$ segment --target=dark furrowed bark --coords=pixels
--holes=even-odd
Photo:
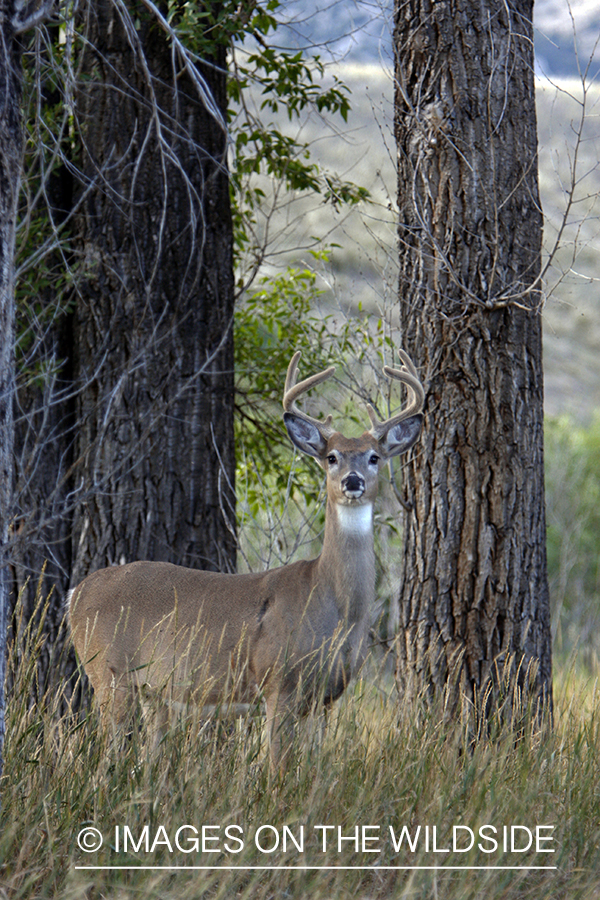
[[[551,648],[545,541],[540,263],[542,221],[537,182],[537,138],[533,79],[532,4],[488,2],[479,6],[464,2],[409,2],[396,6],[396,134],[398,146],[400,267],[400,302],[403,344],[414,358],[428,391],[423,440],[406,470],[406,489],[411,511],[406,517],[404,571],[399,600],[401,631],[398,642],[397,680],[400,691],[412,698],[423,691],[431,696],[450,690],[453,710],[460,697],[481,710],[482,697],[492,685],[483,713],[503,702],[507,679],[533,689],[533,697],[551,698]]]

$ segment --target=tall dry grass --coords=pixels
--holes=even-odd
[[[48,695],[35,709],[19,699],[31,696],[27,679],[34,678],[37,637],[22,635],[15,689],[10,699],[0,817],[0,898],[21,898],[136,898],[170,900],[209,898],[446,898],[592,898],[600,895],[600,706],[595,683],[582,683],[574,667],[560,673],[556,689],[554,726],[540,729],[533,723],[518,743],[507,729],[493,741],[470,746],[457,725],[432,712],[401,709],[384,676],[373,672],[357,683],[332,713],[325,736],[319,743],[300,734],[286,778],[270,782],[259,720],[218,721],[209,726],[192,717],[185,727],[174,727],[155,749],[143,729],[134,729],[125,742],[103,732],[93,711],[84,716],[61,714],[61,697]],[[538,827],[539,851],[511,852],[510,836],[521,850]],[[93,838],[92,827],[104,838],[102,848],[86,853],[77,844]],[[394,848],[406,826],[401,848]],[[456,826],[457,853],[451,843]],[[474,832],[474,848],[465,852]]]

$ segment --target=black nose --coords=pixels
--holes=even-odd
[[[345,493],[362,493],[364,490],[364,480],[362,476],[355,472],[351,472],[342,479],[342,487]]]

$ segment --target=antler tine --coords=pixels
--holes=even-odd
[[[373,408],[370,404],[366,408],[372,424],[370,432],[374,437],[379,438],[401,421],[422,411],[425,399],[425,393],[414,364],[408,355],[402,350],[398,350],[402,366],[398,369],[385,365],[383,371],[389,378],[399,380],[407,387],[409,396],[407,406],[391,417],[383,421],[379,421]]]
[[[290,362],[286,377],[283,399],[283,411],[292,413],[317,427],[323,436],[327,438],[336,431],[332,426],[332,416],[330,415],[324,420],[319,420],[310,416],[302,411],[295,405],[298,397],[316,385],[323,382],[331,377],[336,369],[332,366],[311,376],[296,384],[298,364],[301,356],[301,351],[296,351]]]

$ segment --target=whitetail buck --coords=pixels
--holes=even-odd
[[[299,351],[289,364],[283,399],[284,420],[290,438],[298,449],[316,458],[326,473],[327,505],[322,553],[315,559],[298,561],[263,573],[221,574],[184,568],[164,562],[136,562],[91,573],[69,596],[69,617],[74,644],[105,715],[125,719],[136,690],[155,692],[166,707],[174,703],[246,703],[259,692],[265,700],[272,765],[283,764],[281,725],[308,711],[319,699],[328,704],[342,693],[364,658],[375,591],[373,508],[377,493],[379,472],[388,459],[410,449],[420,434],[424,393],[412,361],[401,351],[401,369],[384,368],[385,374],[407,385],[408,406],[385,421],[379,422],[371,405],[367,407],[372,427],[359,438],[347,438],[333,429],[330,416],[320,422],[296,408],[297,397],[333,375],[332,367],[296,384]]]

